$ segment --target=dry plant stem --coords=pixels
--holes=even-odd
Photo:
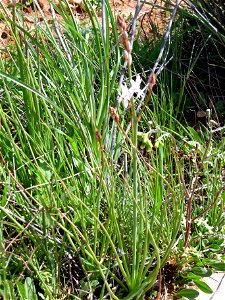
[[[131,35],[130,44],[131,47],[130,51],[130,55],[132,55],[132,51],[134,39],[135,32],[136,28],[136,24],[139,12],[144,4],[140,5],[140,0],[137,0],[135,11],[132,23],[131,31],[132,31]],[[117,128],[115,122],[113,122],[113,133],[111,147],[111,151],[112,157],[114,156],[116,140]],[[124,79],[124,76],[127,65],[129,68],[127,61],[125,60],[122,70],[119,82],[119,87],[121,88],[122,83]],[[119,104],[118,99],[117,99],[114,105],[114,108],[117,109]],[[129,76],[131,80],[131,71],[129,71]]]
[[[137,18],[140,12],[140,10],[143,5],[143,3],[141,7],[140,5],[140,0],[137,0],[137,3],[136,4],[134,16],[132,22],[131,33],[131,37],[130,41],[131,45],[131,50],[133,47],[134,39],[136,28],[136,26]]]
[[[38,243],[34,248],[30,254],[29,258],[25,263],[23,269],[18,277],[15,281],[14,285],[16,286],[17,283],[20,282],[21,279],[24,278],[24,273],[26,269],[27,269],[30,264],[32,268],[33,267],[32,260],[33,256],[37,250],[38,248],[39,247],[40,247],[43,242],[44,241],[42,240],[47,238],[47,236],[44,236],[43,239],[41,239]],[[52,297],[52,293],[49,288],[48,290],[49,296]]]
[[[27,226],[29,223],[29,228],[31,228],[33,230],[42,237],[42,241],[43,240],[44,234],[44,232],[36,226],[39,226],[36,224],[32,224],[29,222],[25,221],[21,218],[16,215],[12,216],[21,223],[19,224],[24,224],[26,225],[25,230]],[[53,238],[50,234],[46,235],[46,236],[50,241],[55,242],[60,246],[62,246],[63,245],[66,249],[71,250],[76,253],[76,252],[73,247],[69,246],[64,243],[63,242],[60,238],[56,237]],[[8,247],[4,250],[8,250],[9,245]],[[41,210],[42,209],[38,210],[41,211]]]
[[[188,246],[188,242],[191,230],[192,219],[191,215],[192,211],[192,207],[193,201],[194,193],[192,192],[188,200],[186,216],[186,227],[185,238],[184,247],[186,248]],[[197,185],[197,177],[194,178],[194,183],[193,190],[194,191]]]
[[[162,272],[160,268],[159,273],[159,287],[157,295],[156,300],[160,300],[161,298],[162,283]]]
[[[154,74],[157,76],[160,74],[166,64],[166,61],[163,62],[161,66],[162,67],[158,67],[162,58],[164,52],[166,48],[167,41],[170,40],[170,34],[172,25],[178,8],[181,1],[182,0],[176,0],[176,2],[171,15],[166,31],[165,35],[164,36],[164,40],[162,45],[157,59],[152,69],[152,71],[148,79],[148,82],[145,88],[145,94],[142,99],[146,98],[144,105],[143,104],[143,99],[141,102],[138,106],[136,110],[137,113],[141,110],[141,111],[138,118],[140,119],[142,114],[150,99],[150,96],[148,92],[148,84],[152,75]],[[131,125],[131,123],[129,123],[127,129],[126,128],[126,133],[128,133],[130,129]],[[143,106],[142,110],[141,108]]]
[[[30,206],[31,207],[33,207],[33,205],[28,196],[26,195],[28,194],[32,200],[36,203],[38,203],[35,198],[30,195],[23,186],[19,183],[11,172],[12,171],[8,170],[10,176],[14,181],[16,186],[19,190],[18,191],[27,202]]]
[[[136,24],[138,15],[140,11],[140,0],[137,0],[136,7],[135,6],[135,11],[132,23],[131,32],[131,37],[130,41],[131,47],[131,53],[132,51],[133,45],[135,32],[136,28]],[[124,79],[124,76],[127,65],[127,63],[125,60],[124,64],[120,78],[119,83],[120,88]],[[117,108],[119,103],[118,104],[118,100],[117,100],[114,107]]]
[[[202,20],[207,24],[217,33],[218,31],[216,27],[212,25],[208,19],[201,13],[193,3],[194,2],[192,2],[188,0],[184,1],[199,17],[201,21]]]
[[[152,72],[153,74],[154,72],[157,76],[162,70],[162,68],[160,67],[157,72],[156,70],[161,60],[166,47],[167,41],[170,40],[170,34],[172,25],[178,8],[180,4],[181,0],[176,0],[176,2],[173,9],[169,22],[167,26],[166,32],[164,36],[163,43],[160,50],[158,57],[153,67]],[[166,64],[165,63],[165,61],[164,61],[162,65]]]
[[[126,30],[127,28],[126,24],[122,17],[119,14],[117,17],[117,23],[118,29],[120,33],[120,43],[122,44],[124,51],[124,56],[125,60],[124,65],[121,76],[120,75],[119,85],[120,89],[124,78],[124,73],[127,66],[128,68],[128,73],[130,82],[131,82],[132,76],[131,68],[130,68],[132,61],[132,50],[134,39],[134,34],[135,34],[137,18],[140,11],[140,0],[138,0],[136,5],[135,12],[132,25],[132,35],[130,40],[129,42],[128,35],[128,34]],[[114,156],[115,148],[116,141],[117,127],[115,122],[113,122],[112,130],[113,132],[112,137],[111,150],[111,154],[112,158]],[[115,111],[118,108],[119,102],[117,97],[116,104],[115,102],[114,106]]]
[[[8,250],[13,244],[17,242],[18,238],[24,233],[26,234],[26,231],[30,226],[33,222],[35,220],[36,216],[34,217],[28,222],[27,222],[25,227],[14,237],[13,238],[11,241],[4,250],[5,252],[8,251]]]
[[[191,226],[193,221],[192,216],[192,207],[194,196],[195,191],[198,183],[198,179],[199,173],[202,169],[202,167],[203,163],[207,156],[208,149],[210,145],[212,136],[210,134],[210,138],[209,140],[206,148],[204,152],[203,157],[198,169],[197,173],[194,178],[194,182],[193,187],[188,200],[186,214],[186,228],[184,246],[185,248],[188,247],[188,242],[191,231]]]
[[[147,93],[145,102],[139,114],[138,113],[137,122],[140,122],[142,114],[146,107],[150,99],[150,98],[152,91],[153,88],[156,83],[156,75],[152,72],[149,77],[148,85],[147,89],[148,93]],[[140,111],[135,112],[137,113]]]

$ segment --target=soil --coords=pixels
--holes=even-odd
[[[31,29],[35,27],[36,22],[43,22],[43,18],[40,12],[37,12],[37,9],[33,3],[29,0],[3,0],[1,1],[7,12],[9,18],[13,18],[12,17],[13,4],[16,3],[17,7],[20,11],[23,16],[24,16],[23,20],[25,28]],[[165,22],[165,11],[158,9],[153,9],[151,5],[144,4],[139,14],[138,20],[143,30],[143,35],[146,37],[151,35],[156,27],[159,28],[164,28]],[[137,0],[109,0],[113,12],[115,16],[118,14],[122,14],[127,21],[131,20],[134,13]],[[88,18],[83,1],[84,0],[69,0],[70,7],[75,15],[81,20],[87,20]],[[3,18],[0,18],[0,49],[8,45],[13,38],[8,27],[3,20]],[[38,0],[39,5],[42,11],[49,23],[53,23],[53,17],[48,0]],[[96,10],[98,10],[98,15],[101,19],[101,11],[96,6]],[[160,5],[162,1],[158,0],[156,2]],[[56,5],[59,5],[58,0],[55,0]],[[0,14],[3,10],[0,5]],[[57,17],[60,19],[60,16],[55,12]]]

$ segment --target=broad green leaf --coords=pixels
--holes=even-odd
[[[37,300],[37,296],[35,287],[31,278],[29,277],[27,277],[24,284],[26,293],[26,299],[28,299]]]
[[[52,180],[51,179],[52,172],[51,171],[49,168],[49,167],[46,162],[43,161],[41,160],[40,159],[39,166],[42,174],[41,175],[48,181]]]
[[[193,280],[195,284],[199,289],[205,293],[209,294],[213,293],[213,290],[204,282],[200,280]]]
[[[183,289],[176,293],[176,296],[183,297],[185,297],[189,299],[193,299],[199,296],[199,292],[193,289]]]
[[[218,240],[214,241],[217,245],[222,245],[224,243],[224,239],[222,238],[220,239],[216,239]]]
[[[209,262],[209,265],[215,269],[219,271],[225,272],[225,263],[223,262]]]
[[[188,141],[187,144],[193,148],[196,148],[198,150],[202,153],[204,152],[204,148],[203,148],[202,144],[198,143],[200,142],[192,141]]]
[[[210,250],[214,252],[218,252],[222,250],[223,248],[223,246],[220,246],[216,244],[214,244],[210,246],[209,249]]]
[[[20,282],[18,282],[17,285],[18,294],[19,294],[21,300],[26,300],[27,298],[26,297],[26,293],[24,284]]]
[[[189,130],[191,137],[195,140],[200,143],[202,143],[202,141],[197,131],[193,128],[189,126],[186,128]],[[193,143],[192,145],[194,145]]]
[[[198,275],[191,272],[188,272],[186,276],[184,277],[186,278],[194,280],[195,279],[201,279],[201,276]]]
[[[196,267],[198,266],[194,267],[190,270],[194,273],[194,274],[202,277],[210,277],[212,275],[212,271],[209,269],[207,269],[203,267]]]

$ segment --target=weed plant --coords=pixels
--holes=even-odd
[[[212,129],[213,120],[209,109],[207,116],[207,124],[198,131],[183,123],[178,122],[175,109],[178,97],[180,111],[184,97],[184,87],[173,94],[168,69],[162,70],[157,81],[154,73],[146,80],[148,91],[144,90],[145,76],[136,72],[135,65],[131,63],[132,55],[128,40],[121,42],[121,36],[126,30],[122,19],[122,29],[118,33],[117,24],[108,1],[104,1],[103,24],[99,19],[90,2],[84,1],[88,18],[85,26],[74,14],[67,0],[59,2],[59,6],[51,4],[53,23],[49,23],[40,8],[37,1],[33,1],[38,13],[42,14],[43,22],[37,22],[35,28],[27,28],[20,10],[15,5],[10,10],[1,3],[2,12],[1,17],[13,34],[13,45],[2,50],[0,64],[0,100],[0,181],[1,185],[0,226],[0,294],[5,299],[145,299],[146,295],[153,295],[156,281],[162,286],[162,273],[173,257],[185,281],[194,279],[184,273],[197,266],[201,271],[209,266],[219,270],[223,270],[224,226],[224,169],[225,161],[223,127]],[[128,64],[122,84],[119,84],[124,60]],[[129,98],[120,90],[128,92]],[[145,107],[140,99],[147,101]],[[142,110],[137,109],[141,103]],[[4,52],[8,58],[4,60]]]

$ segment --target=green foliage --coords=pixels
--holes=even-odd
[[[195,299],[197,296],[198,298],[199,292],[195,291],[197,290],[191,289],[183,289],[176,293],[176,296],[181,297],[185,297],[189,299]]]
[[[224,60],[225,39],[224,22],[224,13],[225,9],[224,2],[219,0],[217,1],[198,0],[190,2],[186,7],[180,6],[180,15],[186,19],[185,26],[189,29],[185,35],[184,33],[184,54],[188,57],[191,50],[193,56],[192,60],[193,64],[192,73],[189,73],[188,83],[187,87],[189,96],[192,101],[188,104],[193,107],[193,101],[195,106],[204,110],[209,106],[213,107],[213,113],[217,115],[218,120],[224,123],[224,93],[223,88],[224,74],[223,70]]]
[[[212,294],[213,292],[213,290],[204,282],[200,280],[196,279],[194,280],[193,280],[196,286],[202,291],[207,294]]]
[[[204,128],[198,131],[176,120],[183,114],[186,80],[176,82],[176,76],[165,68],[160,75],[157,84],[150,95],[149,101],[140,118],[136,110],[140,100],[136,94],[132,94],[128,109],[119,104],[116,112],[112,109],[120,95],[119,80],[123,62],[116,25],[109,3],[105,1],[105,24],[103,29],[91,2],[85,1],[86,10],[89,16],[87,27],[74,16],[67,1],[59,2],[59,6],[53,6],[60,16],[56,23],[50,24],[43,15],[43,23],[30,30],[25,29],[19,8],[15,7],[13,18],[9,18],[4,7],[2,17],[12,32],[15,42],[10,49],[10,56],[7,61],[1,57],[0,84],[0,143],[1,147],[0,162],[0,235],[0,294],[5,299],[60,299],[72,297],[79,300],[88,297],[119,299],[143,299],[148,292],[154,293],[152,289],[159,274],[171,256],[175,255],[184,280],[188,282],[194,281],[205,293],[211,290],[200,279],[210,275],[209,265],[216,270],[225,270],[222,253],[224,232],[224,184],[221,175],[224,165],[224,140],[221,127],[215,135],[209,119]],[[130,66],[124,80],[130,89],[137,71],[135,63]],[[196,291],[183,289],[176,295],[192,298],[196,297]],[[182,32],[173,31],[175,42],[173,52],[182,39]],[[156,60],[162,38],[152,57],[152,61]],[[183,72],[174,59],[172,69]],[[187,73],[191,71],[195,59],[191,56],[191,62]],[[19,21],[15,24],[16,16]],[[191,231],[187,224],[191,224]]]
[[[27,277],[25,280],[24,284],[23,284],[20,282],[17,283],[18,294],[21,300],[32,299],[38,299],[36,292],[35,287],[33,283],[31,278]]]

